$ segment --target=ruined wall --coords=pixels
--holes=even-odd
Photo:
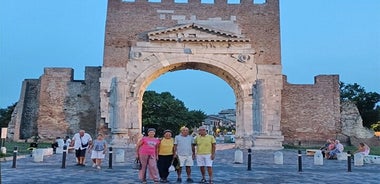
[[[213,4],[202,4],[200,0],[192,0],[187,3],[174,3],[174,0],[164,0],[160,3],[151,3],[146,0],[137,0],[134,2],[124,2],[121,0],[109,0],[106,27],[104,59],[103,67],[125,67],[129,56],[129,46],[133,45],[136,41],[142,41],[146,40],[146,31],[152,31],[163,28],[175,26],[177,24],[185,24],[197,20],[216,20],[233,21],[240,25],[240,33],[251,40],[252,47],[263,57],[256,61],[259,64],[280,64],[280,50],[279,5],[279,0],[269,0],[264,4],[254,4],[252,0],[241,0],[241,4],[227,4],[227,0],[215,0]]]
[[[336,138],[337,133],[341,132],[340,111],[340,102],[339,79],[339,75],[320,75],[315,77],[315,83],[311,85],[303,85],[289,84],[286,80],[286,75],[284,78],[284,87],[282,93],[281,130],[285,139],[284,143],[297,144],[311,144],[323,142],[328,138]]]
[[[53,140],[57,137],[62,137],[67,135],[71,136],[80,129],[84,129],[89,133],[93,135],[97,132],[99,119],[99,80],[101,67],[86,67],[85,76],[85,80],[73,80],[73,69],[69,68],[45,68],[44,73],[39,80],[25,80],[23,86],[20,98],[12,117],[8,132],[8,137],[14,140],[24,139],[28,139],[38,134],[42,141],[48,141]]]
[[[37,117],[39,100],[38,96],[39,92],[39,79],[25,79],[22,84],[22,87],[20,95],[20,100],[18,101],[12,114],[12,118],[8,126],[8,133],[7,137],[13,140],[26,139],[31,137],[37,134],[37,125],[36,121]]]
[[[369,128],[363,127],[363,122],[361,116],[357,107],[354,103],[349,101],[346,101],[341,103],[341,114],[342,130],[341,134],[342,134],[340,139],[344,141],[348,141],[350,136],[352,139],[353,137],[361,139],[366,139],[374,137],[374,131],[370,130]]]

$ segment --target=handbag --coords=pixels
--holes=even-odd
[[[136,158],[132,166],[132,168],[137,170],[141,170],[142,166],[140,160],[137,158]]]
[[[177,169],[173,166],[175,165],[171,165],[168,169],[169,172],[172,172],[176,170]]]

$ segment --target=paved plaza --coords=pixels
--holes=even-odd
[[[243,150],[244,156],[244,164],[234,164],[234,155],[235,151],[230,144],[218,144],[217,148],[216,158],[214,164],[214,183],[227,184],[264,183],[360,183],[379,183],[380,165],[372,164],[366,164],[362,166],[355,166],[352,161],[352,172],[348,172],[347,161],[331,160],[324,160],[324,165],[314,165],[314,161],[312,156],[306,156],[303,152],[302,159],[302,172],[298,172],[298,155],[297,150],[281,150],[284,158],[282,165],[274,164],[274,151],[252,151],[252,159],[251,170],[247,171],[247,150]],[[12,168],[12,158],[1,162],[1,184],[55,184],[92,183],[129,184],[140,183],[137,177],[137,170],[132,169],[132,165],[134,158],[134,150],[131,149],[126,152],[126,158],[124,163],[112,163],[112,169],[108,168],[108,157],[104,160],[102,169],[98,170],[92,167],[91,160],[87,158],[86,167],[76,166],[75,157],[73,153],[67,154],[66,168],[62,168],[62,154],[55,154],[51,156],[45,156],[43,162],[34,162],[33,158],[29,156],[21,156],[16,163],[16,168]],[[195,165],[192,169],[192,177],[196,183],[201,180],[199,168]],[[176,173],[171,173],[168,178],[171,183],[176,183]],[[183,170],[182,177],[185,184],[186,176]],[[148,179],[149,184],[154,182]]]

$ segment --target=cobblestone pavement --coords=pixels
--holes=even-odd
[[[281,150],[285,162],[281,165],[274,164],[274,151],[252,151],[252,159],[251,170],[247,171],[247,150],[243,150],[244,156],[244,164],[234,164],[234,155],[235,151],[230,144],[218,144],[216,158],[214,164],[214,183],[227,184],[264,183],[343,183],[379,183],[380,165],[372,164],[366,164],[362,166],[354,166],[352,161],[352,172],[348,172],[348,165],[347,161],[330,160],[324,160],[324,165],[314,165],[314,161],[312,156],[302,156],[302,172],[298,172],[298,157],[297,150]],[[52,184],[57,183],[61,184],[88,183],[94,184],[98,183],[127,184],[139,183],[137,176],[137,170],[132,169],[132,165],[134,158],[134,150],[130,149],[125,154],[126,158],[124,163],[112,163],[112,169],[108,168],[108,157],[104,160],[102,169],[98,170],[92,167],[90,159],[87,158],[85,167],[76,166],[75,157],[73,153],[68,153],[66,163],[66,167],[62,169],[62,154],[55,154],[51,156],[45,156],[43,162],[34,162],[32,157],[28,156],[17,159],[16,168],[12,168],[12,160],[4,161],[1,162],[1,184]],[[192,177],[195,182],[199,182],[201,178],[199,167],[195,166],[192,169]],[[168,178],[170,183],[176,183],[176,173],[171,173]],[[186,176],[184,170],[181,176],[185,184]],[[149,184],[154,182],[148,179]]]

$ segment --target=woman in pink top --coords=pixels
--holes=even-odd
[[[136,150],[136,157],[140,160],[142,167],[140,171],[139,169],[139,179],[140,179],[142,183],[146,183],[146,173],[147,169],[149,171],[149,175],[152,180],[154,180],[154,183],[158,183],[159,179],[157,166],[158,152],[158,147],[160,143],[160,140],[154,137],[155,135],[156,130],[153,128],[149,128],[148,131],[148,136],[144,137],[137,143]]]

